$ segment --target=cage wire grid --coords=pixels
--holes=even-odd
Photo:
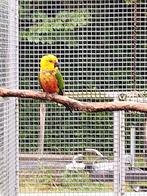
[[[146,93],[147,75],[146,37],[147,17],[147,3],[143,0],[137,2],[136,61],[136,70],[135,90],[133,77],[134,45],[134,1],[122,0],[118,2],[114,0],[89,0],[85,1],[79,0],[75,1],[71,0],[19,0],[19,89],[25,89],[40,90],[38,79],[40,57],[48,53],[53,53],[59,58],[61,71],[65,81],[65,94],[82,101],[113,101],[122,100],[124,94],[125,99],[131,101],[146,102],[145,91]],[[129,195],[144,195],[147,188],[146,178],[147,132],[146,114],[131,112],[111,112],[89,113],[75,112],[71,114],[63,107],[56,104],[46,103],[45,134],[40,128],[40,101],[25,99],[19,99],[19,191],[20,195],[46,195],[67,195],[89,195],[115,195],[119,196],[125,193]],[[6,196],[17,194],[17,150],[16,146],[18,141],[17,135],[16,108],[17,100],[10,98],[0,100],[0,168],[0,194]],[[16,89],[18,85],[17,48],[17,0],[1,0],[0,6],[0,85]]]
[[[17,169],[17,159],[18,155],[17,150],[17,141],[18,143],[17,132],[18,128],[16,124],[16,104],[17,100],[14,98],[0,98],[0,195],[9,196],[14,196],[17,194],[18,184],[16,175]],[[18,29],[17,22],[18,18],[17,9],[17,2],[14,0],[1,0],[0,3],[0,86],[11,88],[17,88],[18,86],[18,44],[17,39],[18,41],[18,32],[17,34]]]
[[[147,21],[146,16],[147,4],[144,0],[137,3],[136,62],[136,89],[134,89],[133,71],[134,51],[134,2],[122,0],[118,2],[113,0],[87,1],[83,1],[79,0],[75,1],[70,0],[66,1],[28,1],[24,0],[20,2],[20,18],[19,22],[20,30],[20,66],[19,70],[20,82],[20,88],[38,90],[40,89],[38,81],[39,63],[41,57],[48,53],[52,53],[58,56],[61,65],[60,68],[65,80],[65,93],[71,97],[84,101],[112,101],[119,100],[119,95],[126,92],[127,100],[146,101],[143,93],[146,89],[146,27]],[[20,132],[20,190],[24,195],[33,192],[39,193],[54,192],[52,193],[60,192],[81,192],[82,196],[86,192],[93,192],[107,194],[114,192],[117,196],[127,192],[139,191],[139,194],[146,189],[146,184],[139,172],[135,178],[135,172],[141,171],[146,172],[146,152],[145,135],[146,129],[145,125],[146,119],[145,115],[140,113],[120,112],[103,112],[94,114],[75,112],[71,114],[62,107],[55,104],[46,103],[46,109],[45,136],[40,136],[40,102],[29,100],[20,100],[20,122],[19,126]],[[93,152],[89,153],[86,148],[95,149],[102,153],[103,159],[98,158]],[[84,160],[73,160],[76,154],[80,154],[84,155]],[[40,146],[39,141],[43,141],[43,153],[40,154]],[[140,92],[140,98],[131,92],[134,90]],[[101,167],[105,167],[102,171],[98,171]],[[86,165],[87,170],[82,168]]]

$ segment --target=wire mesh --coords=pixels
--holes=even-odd
[[[71,97],[84,101],[90,101],[94,102],[103,101],[126,100],[145,102],[146,100],[145,96],[147,76],[146,64],[147,60],[146,53],[146,47],[147,3],[144,1],[137,2],[136,63],[136,77],[134,90],[134,63],[134,1],[120,0],[122,1],[108,0],[89,0],[85,1],[81,0],[38,0],[19,0],[20,17],[19,21],[20,33],[20,42],[19,47],[20,65],[19,70],[20,82],[19,84],[21,89],[27,89],[40,90],[38,79],[39,67],[40,58],[44,55],[50,53],[57,55],[61,64],[60,69],[64,77],[65,83],[65,93]],[[127,112],[123,114],[116,115],[111,112],[89,113],[74,112],[71,114],[63,107],[56,104],[46,103],[46,112],[45,131],[44,136],[40,127],[40,111],[41,103],[37,101],[21,99],[19,103],[20,107],[19,127],[20,139],[20,192],[25,194],[33,192],[39,193],[52,192],[100,192],[106,193],[115,192],[117,196],[126,191],[130,192],[135,191],[145,191],[147,186],[145,178],[142,173],[146,174],[146,127],[145,129],[146,118],[144,114]],[[135,132],[132,131],[132,127],[135,128]],[[39,140],[44,143],[41,146]],[[85,149],[95,149],[94,151]],[[121,134],[117,132],[121,130]]]
[[[16,115],[16,100],[13,98],[5,98],[7,99],[0,98],[0,196],[15,196],[17,191],[17,179],[16,175],[17,167],[17,148],[16,150],[18,140],[17,136]],[[18,69],[17,64],[17,26],[16,15],[17,5],[15,0],[7,1],[9,0],[2,0],[0,3],[0,86],[10,88],[16,88],[18,83],[17,70]]]

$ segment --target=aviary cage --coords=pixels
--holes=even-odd
[[[40,90],[38,79],[40,57],[48,53],[53,53],[59,58],[61,71],[64,76],[65,84],[65,95],[78,100],[90,102],[129,101],[146,102],[147,74],[146,64],[147,60],[146,54],[147,50],[147,4],[145,0],[123,0],[119,1],[111,0],[75,0],[20,0],[18,5],[16,0],[1,0],[0,5],[0,85],[4,87],[15,88],[35,90]],[[146,165],[147,157],[147,119],[144,113],[124,111],[114,112],[85,113],[74,111],[71,115],[63,106],[52,103],[45,103],[46,107],[45,127],[42,128],[40,120],[42,102],[34,100],[20,98],[19,102],[13,98],[0,98],[0,168],[0,194],[5,196],[19,195],[23,196],[32,195],[104,195],[146,195],[147,185],[147,169]],[[19,65],[18,60],[18,21],[19,23]],[[19,22],[17,12],[19,9]]]

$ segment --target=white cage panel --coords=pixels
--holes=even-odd
[[[0,196],[16,196],[17,191],[18,187],[16,174],[17,166],[17,138],[16,115],[16,100],[13,98],[0,98]],[[18,69],[17,64],[17,25],[17,2],[14,0],[1,0],[0,3],[0,87],[16,88],[18,83],[17,70]]]
[[[48,53],[54,53],[59,59],[61,72],[64,76],[65,84],[65,93],[73,98],[83,101],[104,101],[129,100],[146,101],[145,92],[147,87],[146,50],[147,4],[145,0],[137,2],[136,14],[137,22],[135,27],[134,8],[135,1],[131,0],[123,0],[119,1],[113,0],[75,0],[20,0],[19,9],[20,18],[19,22],[20,32],[20,65],[19,70],[20,82],[19,84],[21,89],[29,89],[40,90],[38,79],[40,57]],[[71,114],[63,107],[56,104],[45,103],[46,107],[46,115],[45,130],[40,129],[40,109],[42,105],[41,101],[21,99],[19,103],[20,107],[19,125],[20,133],[20,192],[26,195],[29,193],[38,193],[42,194],[51,192],[55,193],[78,192],[92,192],[109,194],[114,193],[118,196],[126,191],[130,193],[135,191],[144,192],[146,189],[146,142],[145,125],[146,119],[144,114],[119,112],[115,113],[109,112],[102,112],[94,114],[88,113],[74,112]],[[136,36],[133,34],[136,26]],[[134,60],[134,52],[136,52],[136,57]],[[145,177],[141,174],[144,173]]]

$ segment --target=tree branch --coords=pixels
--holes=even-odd
[[[39,92],[30,90],[19,90],[3,88],[0,88],[0,96],[3,97],[10,97],[29,98],[42,100],[46,100],[46,101],[59,103],[70,107],[71,108],[76,111],[94,112],[105,111],[118,111],[122,110],[129,111],[134,111],[147,113],[147,103],[130,102],[124,101],[105,102],[81,102],[70,98],[65,96],[62,96],[54,94],[48,94],[43,92]]]

